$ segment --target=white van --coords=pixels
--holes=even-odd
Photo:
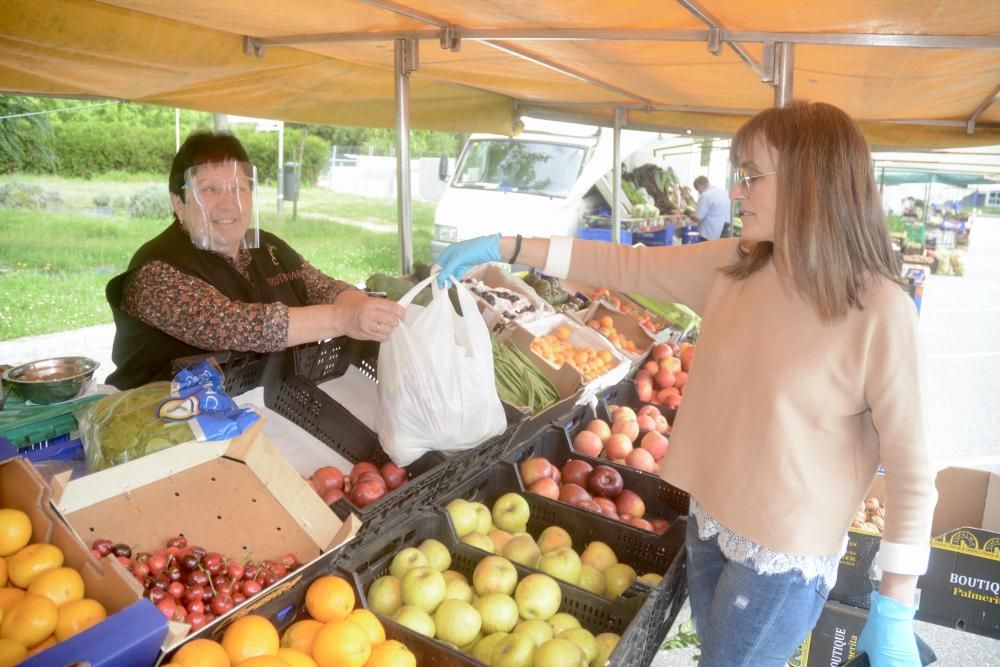
[[[485,134],[471,134],[459,157],[455,173],[448,175],[443,161],[441,177],[449,182],[436,208],[431,254],[435,261],[450,243],[499,232],[508,235],[520,234],[538,237],[575,236],[583,218],[604,207],[610,212],[613,130],[606,128],[525,118],[525,131],[514,137]],[[683,184],[705,170],[697,170],[697,155],[686,149],[680,161],[654,157],[654,149],[681,141],[693,146],[686,137],[623,130],[621,142],[622,162],[630,169],[649,162],[672,166]],[[696,171],[690,174],[692,161]]]

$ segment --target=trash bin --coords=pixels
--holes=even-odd
[[[285,162],[283,169],[283,176],[282,187],[283,199],[286,201],[297,201],[299,197],[300,179],[299,164],[294,162]]]

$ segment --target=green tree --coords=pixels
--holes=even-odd
[[[53,149],[54,142],[52,128],[46,115],[36,113],[43,110],[33,98],[4,95],[0,95],[0,173],[7,173],[51,168],[56,163],[56,155]]]

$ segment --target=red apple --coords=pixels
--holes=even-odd
[[[637,418],[637,424],[642,431],[655,431],[656,427],[656,423],[655,418],[647,414],[640,414]]]
[[[638,417],[647,416],[655,418],[661,415],[660,409],[653,405],[643,405],[637,412],[637,421]]]
[[[551,477],[557,484],[561,484],[562,480],[562,474],[560,469],[553,464],[551,470],[552,474]]]
[[[649,373],[651,376],[656,374],[660,369],[658,362],[653,360],[651,360],[644,363],[642,369]]]
[[[626,465],[626,459],[622,457],[620,458],[615,458],[609,459],[613,462],[620,465]]]
[[[389,489],[388,484],[384,478],[377,472],[366,471],[360,474],[357,478],[352,487],[359,485],[364,482],[369,482],[380,485],[381,485],[386,493]]]
[[[664,519],[660,518],[649,519],[654,532],[660,535],[662,535],[666,532],[670,525],[670,522]]]
[[[559,484],[549,477],[544,477],[537,480],[527,488],[528,492],[543,496],[555,500],[559,499],[560,489]]]
[[[601,512],[604,516],[615,519],[619,518],[616,507],[613,500],[600,496],[595,496],[593,499],[595,503],[601,508]]]
[[[604,447],[601,437],[596,433],[590,430],[585,430],[578,431],[573,440],[573,449],[579,453],[587,456],[596,457],[600,454]]]
[[[668,421],[664,416],[660,415],[660,416],[656,418],[656,431],[662,434],[669,432],[670,425]]]
[[[645,505],[643,500],[634,492],[628,489],[624,489],[615,499],[616,507],[620,516],[627,514],[633,517],[642,518],[645,513]]]
[[[651,453],[644,449],[636,448],[626,456],[626,464],[639,470],[651,473],[657,472],[658,467]]]
[[[670,371],[665,369],[655,373],[654,380],[659,389],[664,389],[675,386],[675,375]]]
[[[352,485],[356,482],[358,477],[365,472],[370,472],[379,473],[378,467],[374,464],[367,461],[363,461],[354,465],[349,474],[349,478]]]
[[[641,518],[633,517],[628,522],[628,524],[634,527],[647,531],[654,532],[653,526],[650,522],[646,520]]]
[[[670,346],[664,343],[660,343],[653,346],[650,353],[650,358],[654,360],[658,360],[674,356]]]
[[[352,487],[349,498],[354,505],[360,508],[367,507],[378,500],[385,495],[387,488],[383,480],[381,485],[369,478],[364,480],[359,480],[357,484]]]
[[[625,406],[621,406],[611,412],[612,420],[613,422],[622,421],[635,421],[637,417],[636,413],[632,408]]]
[[[593,469],[593,467],[585,461],[577,459],[572,459],[563,464],[562,471],[563,488],[568,484],[575,484],[585,488],[587,478]]]
[[[520,462],[519,469],[523,483],[529,487],[537,481],[544,478],[551,478],[554,467],[547,459],[540,457],[532,457]]]
[[[653,394],[653,387],[651,382],[647,381],[637,381],[636,386],[637,395],[640,401],[647,402],[650,400]]]
[[[575,505],[584,500],[592,500],[590,494],[580,485],[573,483],[568,483],[563,485],[560,489],[558,500],[573,505]]]
[[[624,459],[633,448],[632,440],[627,435],[619,433],[611,436],[608,441],[606,448],[608,457],[612,459]]]
[[[675,357],[669,357],[671,358],[664,359],[659,362],[661,370],[667,370],[675,374],[682,370],[680,359]]]
[[[652,373],[644,368],[637,371],[633,379],[637,382],[652,382]]]
[[[660,390],[657,394],[657,398],[662,405],[666,406],[666,402],[669,396],[674,395],[679,396],[679,390],[674,387],[668,387]]]
[[[609,499],[613,499],[619,495],[623,488],[623,481],[621,475],[618,471],[611,467],[603,465],[598,465],[590,474],[587,480],[587,490],[595,496],[601,496]]]
[[[598,514],[602,514],[601,507],[592,499],[584,499],[572,504],[576,507]]]
[[[408,478],[406,471],[402,468],[390,461],[383,465],[380,471],[381,475],[388,485],[389,490],[393,490],[404,484]]]
[[[688,373],[684,371],[680,371],[675,373],[675,387],[681,388],[685,386],[688,377]]]
[[[617,420],[612,426],[612,435],[621,434],[626,435],[632,444],[638,437],[640,428],[636,420]]]
[[[611,434],[610,426],[604,421],[600,419],[593,419],[585,426],[586,430],[593,432],[600,438],[602,445],[607,441]]]
[[[680,352],[681,367],[684,372],[689,372],[693,363],[695,355],[695,347],[690,347]]]
[[[324,502],[328,505],[332,505],[338,500],[344,497],[344,492],[340,489],[331,489],[322,496]]]
[[[643,437],[640,445],[642,449],[650,453],[654,461],[660,461],[663,457],[669,445],[669,440],[662,434],[654,430]]]
[[[317,492],[321,495],[332,489],[338,489],[342,490],[344,487],[344,477],[340,470],[332,466],[324,466],[315,470],[312,476],[316,486]]]
[[[673,394],[668,396],[665,402],[666,407],[673,409],[678,409],[682,401],[680,394]]]

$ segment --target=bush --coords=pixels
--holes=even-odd
[[[131,196],[128,205],[128,213],[130,218],[140,218],[161,219],[170,217],[173,213],[166,187],[149,187]]]
[[[106,193],[99,193],[93,197],[93,202],[96,207],[106,207],[110,206],[111,202],[111,196]]]
[[[46,190],[37,185],[13,181],[0,186],[0,207],[15,209],[46,209],[53,205],[62,204],[62,199],[58,192]]]
[[[45,169],[69,177],[89,178],[108,172],[149,172],[166,175],[174,154],[174,133],[163,130],[120,123],[87,121],[61,124],[55,128],[57,163],[55,169]]]
[[[278,133],[271,133],[237,130],[236,134],[246,149],[251,161],[256,165],[260,183],[275,183],[277,179],[277,161]],[[307,136],[305,141],[301,173],[302,184],[315,182],[320,172],[329,160],[330,154],[329,145],[323,140],[314,136]],[[285,132],[284,149],[284,161],[298,161],[298,151],[301,139],[300,131],[290,130]]]

